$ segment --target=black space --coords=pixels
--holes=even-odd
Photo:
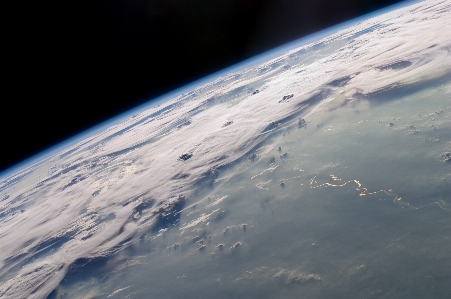
[[[1,122],[2,134],[0,166],[1,171],[41,151],[116,115],[176,88],[245,59],[319,30],[400,1],[386,0],[377,1],[365,0],[260,0],[92,0],[88,1],[29,2],[20,1],[3,10],[8,19],[2,39],[4,76],[1,103]]]

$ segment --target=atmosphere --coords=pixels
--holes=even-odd
[[[25,298],[52,299],[87,298],[312,298],[316,299],[363,298],[447,299],[451,297],[451,197],[451,39],[443,30],[451,27],[451,3],[445,0],[404,3],[310,36],[237,65],[126,113],[71,140],[0,176],[0,297],[6,299]]]
[[[3,129],[2,155],[0,159],[0,171],[12,166],[21,161],[115,116],[184,85],[286,43],[399,1],[389,0],[317,0],[313,1],[263,0],[217,0],[213,1],[185,0],[93,0],[89,1],[64,1],[57,3],[36,2],[24,4],[20,2],[8,4],[8,13],[13,21],[5,36],[7,78],[4,82],[1,124]]]

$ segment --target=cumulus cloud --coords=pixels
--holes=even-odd
[[[273,131],[312,112],[326,102],[339,99],[342,94],[360,96],[364,98],[447,75],[451,72],[451,40],[442,30],[451,27],[450,1],[426,1],[396,10],[359,23],[311,44],[299,46],[274,59],[225,75],[154,107],[139,112],[80,142],[42,160],[0,182],[0,275],[3,281],[0,285],[0,298],[43,298],[56,287],[72,264],[79,260],[107,256],[128,245],[135,236],[154,227],[161,217],[178,213],[184,207],[182,194],[200,182],[207,184],[213,183],[219,171],[245,156]],[[302,276],[281,272],[289,280],[318,280],[316,276]]]

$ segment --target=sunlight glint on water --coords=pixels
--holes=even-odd
[[[76,280],[77,275],[85,277],[93,267],[99,267],[87,281],[61,286],[61,293],[67,287],[67,298],[78,297],[121,298],[294,298],[438,298],[450,292],[445,281],[450,281],[450,275],[451,183],[450,164],[444,160],[444,153],[451,151],[451,85],[433,86],[420,92],[384,101],[352,100],[342,107],[327,106],[305,118],[307,126],[298,127],[297,122],[270,137],[256,151],[256,155],[220,173],[217,182],[228,181],[220,188],[203,187],[187,195],[189,202],[181,214],[179,224],[154,236],[149,235],[111,259],[82,271],[74,271],[67,280]],[[243,172],[235,175],[237,169],[247,169]]]

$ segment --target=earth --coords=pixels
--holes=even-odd
[[[232,67],[135,109],[62,145],[7,174],[0,179],[0,298],[403,298],[451,298],[451,39],[447,31],[451,26],[451,1],[423,1],[409,3],[329,29]]]

